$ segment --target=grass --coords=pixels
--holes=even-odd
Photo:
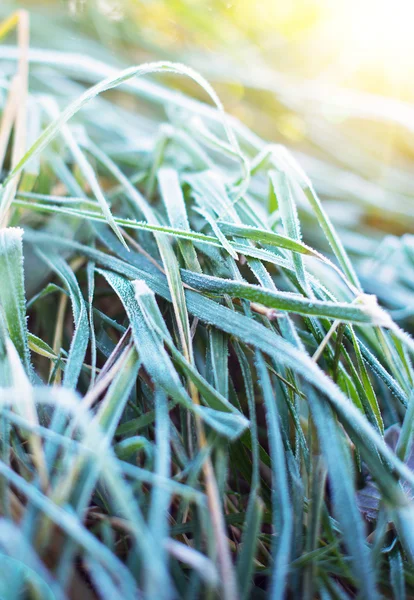
[[[17,31],[17,45],[0,47],[5,66],[0,79],[0,164],[4,176],[0,194],[0,543],[4,568],[0,576],[1,597],[84,598],[322,598],[408,598],[414,595],[414,532],[412,446],[414,402],[412,356],[414,248],[410,188],[402,168],[392,176],[401,183],[393,203],[387,199],[382,220],[374,192],[382,189],[359,173],[350,187],[345,168],[308,154],[301,159],[282,145],[267,144],[225,112],[215,90],[198,72],[179,63],[158,61],[118,70],[101,61],[50,50],[29,52],[29,15],[22,10],[0,23],[0,38]],[[206,102],[191,98],[163,83],[164,73],[194,80]],[[311,165],[311,177],[304,173],[301,162]]]

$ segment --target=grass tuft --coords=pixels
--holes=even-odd
[[[356,174],[351,195],[346,167],[334,159],[335,149],[323,160],[263,141],[226,112],[213,86],[197,71],[178,62],[157,61],[117,70],[92,57],[79,66],[71,52],[30,49],[28,13],[20,10],[0,22],[0,38],[17,33],[17,45],[0,47],[0,57],[7,67],[0,79],[0,165],[5,174],[0,189],[0,545],[7,567],[0,575],[0,594],[9,597],[195,599],[279,598],[404,598],[414,596],[413,339],[414,224],[403,172],[399,173],[395,204],[386,205],[387,234],[365,176]],[[208,104],[177,91],[163,79],[165,74],[189,77],[210,100]],[[85,37],[85,56],[96,47]]]

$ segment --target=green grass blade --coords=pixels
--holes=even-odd
[[[328,407],[323,405],[321,401],[314,392],[310,391],[308,397],[318,434],[332,487],[333,500],[336,517],[340,523],[345,542],[352,558],[353,570],[357,579],[359,588],[364,597],[368,599],[379,597],[376,588],[373,567],[368,547],[366,543],[366,533],[361,516],[355,502],[355,490],[352,473],[350,473],[351,465],[350,457],[340,439],[339,432],[333,413]]]
[[[10,337],[18,353],[26,372],[30,376],[31,371],[26,316],[26,305],[24,283],[22,238],[23,240],[23,230],[16,228],[0,229],[0,278],[3,283],[0,287],[0,305]]]
[[[270,595],[276,599],[282,599],[286,594],[286,590],[293,531],[293,510],[289,490],[286,464],[278,412],[269,375],[261,354],[257,351],[256,358],[256,366],[260,384],[262,388],[266,409],[266,419],[268,425],[270,452],[272,463],[272,505],[274,536],[272,555],[274,561]]]

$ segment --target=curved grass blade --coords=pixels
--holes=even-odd
[[[126,69],[114,76],[110,76],[86,91],[63,111],[57,119],[51,123],[14,168],[4,182],[4,187],[22,170],[28,161],[43,150],[59,132],[64,124],[71,118],[87,103],[100,94],[128,81],[133,78],[152,73],[176,73],[185,75],[192,79],[205,90],[216,106],[220,114],[225,132],[232,147],[240,158],[244,170],[242,183],[238,193],[239,198],[243,194],[249,183],[249,169],[246,169],[246,160],[240,149],[236,138],[226,116],[223,106],[212,86],[199,74],[192,69],[181,64],[167,61],[148,63]]]

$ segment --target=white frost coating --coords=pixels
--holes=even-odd
[[[135,292],[135,296],[137,297],[150,294],[153,295],[153,293],[144,280],[136,280],[132,282]]]
[[[392,319],[388,313],[378,304],[376,296],[371,294],[362,294],[356,299],[356,303],[362,305],[364,312],[370,316],[374,324],[385,328],[392,329],[394,326]]]
[[[8,237],[13,237],[13,238],[22,240],[24,231],[21,227],[2,227],[4,228],[0,228],[0,236],[4,236],[5,233]]]

